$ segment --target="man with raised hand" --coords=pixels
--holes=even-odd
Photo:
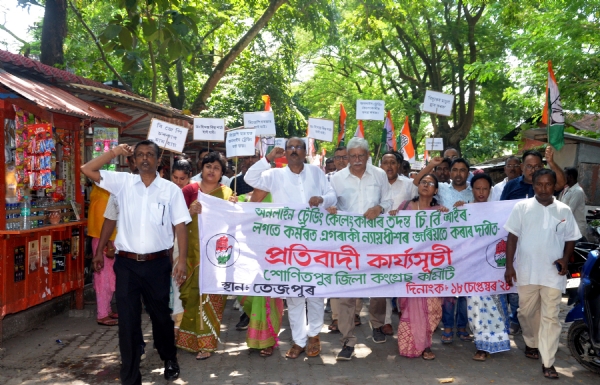
[[[246,183],[255,188],[272,193],[272,203],[288,204],[292,203],[307,204],[311,207],[319,207],[328,208],[336,204],[336,196],[325,175],[318,166],[305,164],[306,152],[305,142],[301,138],[293,137],[287,141],[285,150],[276,146],[269,154],[249,168],[245,176]],[[286,357],[294,359],[304,352],[310,357],[315,357],[320,354],[321,348],[319,333],[323,325],[324,309],[324,298],[287,297],[288,313],[294,344],[286,353]],[[289,164],[284,168],[271,168],[270,162],[285,155]],[[307,312],[308,314],[308,326],[306,320]],[[309,311],[305,311],[305,305]]]
[[[143,341],[141,327],[141,295],[151,318],[155,347],[165,364],[164,377],[168,380],[176,380],[180,374],[174,338],[174,323],[170,316],[169,299],[171,284],[170,273],[180,286],[186,279],[186,254],[181,255],[175,268],[171,267],[170,251],[174,243],[173,228],[177,235],[179,250],[187,250],[187,233],[185,225],[191,221],[181,189],[175,184],[160,177],[157,172],[159,151],[158,147],[153,141],[145,140],[136,144],[134,148],[123,144],[81,166],[82,173],[115,196],[119,207],[119,230],[114,244],[118,251],[114,265],[116,280],[116,295],[119,318],[119,343],[122,365],[120,373],[121,383],[126,385],[141,384],[142,380],[139,368]],[[139,175],[101,170],[102,166],[120,155],[133,155]]]
[[[368,162],[369,154],[369,144],[365,139],[354,137],[349,142],[347,147],[349,162],[349,166],[338,172],[331,178],[331,184],[338,198],[338,205],[327,210],[332,214],[336,214],[338,210],[363,215],[366,219],[371,220],[392,209],[393,201],[390,191],[390,185],[385,171],[372,165]],[[338,327],[342,335],[341,340],[344,346],[337,356],[337,360],[351,360],[357,339],[354,334],[356,298],[340,298],[339,305]],[[373,328],[373,342],[382,343],[386,342],[386,337],[382,330],[385,320],[386,298],[371,298],[369,308],[370,321]]]

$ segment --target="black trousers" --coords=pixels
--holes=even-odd
[[[119,342],[122,364],[120,375],[121,383],[125,385],[136,385],[141,384],[140,359],[143,337],[141,327],[141,303],[140,298],[142,298],[152,321],[153,339],[157,350],[162,360],[175,360],[177,351],[174,339],[174,323],[170,316],[171,311],[169,307],[170,281],[172,269],[171,261],[167,256],[150,261],[139,262],[132,259],[117,256],[114,265],[114,269],[116,276],[116,296],[119,319]]]

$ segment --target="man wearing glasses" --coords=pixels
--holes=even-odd
[[[337,195],[337,207],[333,207],[327,210],[332,214],[336,214],[338,210],[354,213],[361,214],[368,220],[372,220],[391,209],[393,204],[390,186],[386,172],[379,168],[375,167],[368,162],[369,154],[369,144],[365,139],[354,137],[349,142],[347,147],[349,162],[349,166],[338,172],[331,178],[331,184]],[[339,303],[338,326],[342,336],[343,348],[337,356],[337,360],[351,360],[357,339],[354,334],[355,320],[356,298],[340,298]],[[370,321],[373,328],[373,342],[378,343],[383,343],[387,340],[382,328],[385,322],[386,298],[371,298],[369,308]]]
[[[506,176],[504,180],[493,186],[490,200],[493,201],[499,201],[502,193],[507,183],[507,182],[519,177],[522,173],[521,166],[521,159],[515,156],[511,156],[506,159],[504,169]]]
[[[276,146],[271,152],[248,169],[244,179],[253,188],[263,190],[271,193],[273,203],[298,203],[307,204],[311,207],[321,207],[328,208],[336,204],[336,196],[325,175],[318,166],[305,164],[306,152],[305,142],[301,138],[293,137],[287,141],[285,150]],[[287,297],[288,314],[294,345],[286,352],[286,357],[294,359],[304,352],[310,357],[315,357],[320,354],[321,348],[319,333],[323,325],[324,311],[324,300],[321,298]],[[275,159],[285,155],[289,164],[284,168],[271,168],[271,162]],[[304,311],[306,305],[308,312]],[[308,326],[306,321],[308,315]]]

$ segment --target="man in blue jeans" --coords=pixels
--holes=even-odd
[[[508,181],[503,189],[500,200],[510,200],[532,198],[535,194],[533,188],[533,174],[538,170],[544,168],[542,156],[538,151],[533,150],[529,150],[524,152],[521,165],[522,175]],[[517,312],[519,307],[519,297],[517,293],[509,293],[507,297],[510,308],[510,316],[509,314],[510,327],[509,332],[511,335],[518,334],[521,330],[520,324],[517,316]],[[553,147],[547,146],[545,151],[545,155],[548,166],[555,172],[557,181],[555,189],[555,193],[561,192],[566,182],[565,174],[560,167],[553,161]]]

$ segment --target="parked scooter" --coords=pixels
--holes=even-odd
[[[575,305],[569,312],[566,318],[566,322],[573,322],[568,331],[568,343],[571,353],[582,366],[591,371],[600,374],[600,250],[594,250],[589,252],[587,259],[581,272],[581,281],[578,290],[578,299]]]
[[[575,303],[577,299],[577,292],[581,279],[582,269],[587,259],[587,256],[590,251],[598,249],[598,245],[590,242],[578,242],[575,244],[574,253],[568,263],[568,267],[566,291],[568,298],[568,305]]]

